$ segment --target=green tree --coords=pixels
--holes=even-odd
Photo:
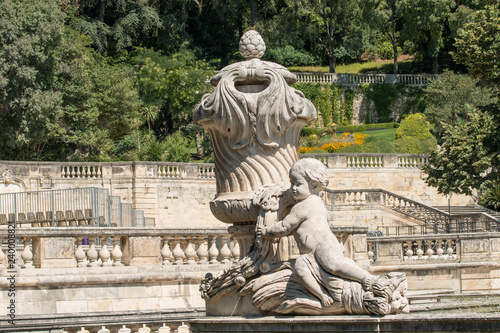
[[[157,135],[162,136],[188,125],[191,121],[191,114],[194,107],[205,93],[211,91],[211,87],[206,82],[213,73],[213,69],[205,61],[197,60],[191,51],[184,50],[171,56],[164,56],[157,52],[145,49],[139,49],[134,61],[140,68],[135,78],[135,83],[142,99],[146,105],[160,107],[160,111],[155,130]]]
[[[435,125],[435,131],[438,138],[443,137],[443,124],[454,124],[458,118],[468,119],[468,111],[470,106],[475,107],[488,105],[496,101],[493,90],[491,89],[478,86],[478,80],[468,75],[462,75],[456,74],[450,71],[445,71],[438,79],[433,81],[424,89],[425,93],[425,114],[428,120]]]
[[[389,41],[392,45],[394,66],[393,73],[398,74],[398,37],[399,33],[397,21],[400,19],[400,1],[394,0],[368,0],[363,2],[364,7],[363,10],[366,22],[371,25],[376,29],[381,32],[385,39]]]
[[[430,185],[436,187],[441,194],[455,193],[472,194],[473,189],[479,190],[484,183],[499,180],[498,169],[499,154],[498,145],[498,125],[492,115],[487,112],[467,106],[469,116],[468,122],[459,118],[459,124],[451,125],[444,125],[444,136],[446,140],[437,151],[431,153],[428,165],[423,168],[427,175],[426,182]]]
[[[498,90],[497,86],[499,82],[498,58],[495,54],[499,51],[498,33],[500,29],[500,1],[492,0],[482,9],[475,12],[457,34],[455,45],[457,49],[454,57],[456,61],[467,66],[471,74],[482,84],[491,86],[497,94],[497,101],[489,105],[476,108],[470,105],[466,105],[466,116],[451,124],[443,125],[443,142],[441,149],[430,155],[429,164],[424,170],[428,174],[427,183],[438,188],[439,193],[457,193],[472,194],[474,190],[484,190],[493,189],[496,184],[500,183],[500,107],[498,100]]]
[[[152,34],[157,34],[158,30],[162,29],[163,25],[156,10],[143,1],[121,0],[91,0],[78,2],[79,11],[79,15],[75,16],[71,23],[74,29],[89,36],[92,40],[95,47],[101,52],[109,49],[118,51],[136,45],[141,39],[146,39]]]
[[[60,127],[58,122],[63,114],[61,92],[53,90],[57,79],[57,69],[59,62],[55,51],[63,43],[63,24],[64,14],[58,9],[56,1],[29,0],[12,1],[6,0],[1,2],[0,23],[0,158],[9,159],[23,159],[40,158],[48,140],[60,134],[64,129]]]
[[[303,19],[303,23],[315,26],[319,32],[318,38],[319,42],[324,48],[328,56],[329,64],[329,72],[335,73],[336,62],[338,58],[349,57],[356,58],[362,48],[363,38],[362,32],[359,25],[355,23],[360,22],[361,14],[358,0],[323,0],[319,1],[307,0],[293,1],[289,4]]]
[[[446,24],[447,20],[455,6],[455,0],[401,0],[401,7],[403,18],[403,28],[401,32],[401,38],[414,44],[417,56],[421,59],[427,58],[432,60],[432,69],[433,73],[437,73],[439,64],[438,59],[440,51],[444,45],[444,32],[447,26]]]
[[[497,86],[500,82],[500,65],[498,62],[500,51],[500,41],[498,37],[500,34],[500,1],[496,0],[492,0],[490,5],[486,5],[484,9],[470,12],[467,17],[467,21],[463,27],[458,30],[455,45],[456,51],[453,55],[454,60],[459,63],[464,64],[468,69],[471,75],[486,81]]]

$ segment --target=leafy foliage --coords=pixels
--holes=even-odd
[[[302,66],[315,65],[316,61],[313,56],[306,52],[301,50],[296,50],[293,46],[287,45],[287,46],[275,48],[276,49],[267,49],[263,59],[278,63],[285,66]]]
[[[0,158],[8,159],[13,157],[27,159],[40,157],[45,145],[46,141],[58,136],[64,130],[58,123],[63,114],[61,93],[56,91],[58,66],[60,62],[55,52],[63,43],[63,15],[57,7],[56,1],[14,1],[6,0],[1,3],[2,9],[0,13],[0,121],[2,129],[0,133]]]
[[[213,73],[213,69],[204,61],[196,59],[192,52],[185,50],[167,57],[158,52],[147,49],[139,49],[135,58],[135,62],[140,68],[135,78],[136,86],[142,99],[146,105],[153,105],[161,109],[155,130],[157,134],[164,135],[187,125],[191,120],[191,111],[205,93],[209,92],[211,88],[206,82]]]
[[[500,34],[500,2],[495,0],[480,10],[469,12],[466,22],[462,29],[458,29],[455,45],[456,51],[453,55],[455,60],[459,63],[466,65],[470,73],[476,77],[483,79],[498,85],[500,81],[500,64],[498,64],[498,57],[500,50],[500,41],[497,39]]]
[[[425,114],[428,120],[435,125],[435,130],[439,138],[443,135],[443,124],[453,124],[459,118],[467,119],[468,111],[469,107],[478,107],[487,105],[492,103],[496,100],[491,89],[478,86],[478,80],[466,75],[455,74],[450,71],[445,71],[438,79],[431,82],[425,89],[426,94],[425,97]]]
[[[417,114],[419,113],[408,116],[401,124],[401,125],[396,132],[396,140],[394,141],[394,145],[398,153],[419,154],[432,152],[431,151],[436,148],[436,140],[429,131],[429,123],[423,114]]]
[[[429,163],[424,169],[428,176],[426,182],[430,185],[436,187],[440,193],[447,194],[453,192],[471,195],[473,189],[479,189],[483,183],[499,178],[498,169],[499,154],[497,134],[499,127],[493,116],[487,112],[468,106],[468,121],[460,120],[460,124],[450,125],[443,125],[445,141],[439,149],[431,153]]]

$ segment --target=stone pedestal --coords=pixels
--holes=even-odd
[[[463,313],[433,314],[391,315],[383,317],[357,316],[322,316],[270,317],[224,317],[192,319],[189,323],[193,333],[253,332],[358,332],[390,333],[397,332],[413,333],[428,332],[500,332],[500,313]]]
[[[122,240],[122,263],[132,266],[137,265],[154,265],[162,263],[162,259],[158,250],[161,248],[161,237],[124,237]]]
[[[33,243],[33,262],[36,267],[45,268],[58,267],[58,268],[62,267],[66,268],[73,267],[77,267],[77,263],[75,259],[75,237],[64,237],[44,238],[34,237],[32,241]]]

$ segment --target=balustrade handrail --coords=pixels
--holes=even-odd
[[[453,227],[457,227],[461,231],[463,226],[473,222],[467,221],[461,222],[460,219],[469,218],[483,218],[493,224],[489,224],[486,231],[499,230],[499,221],[492,216],[484,212],[460,214],[461,215],[450,215],[449,213],[439,209],[382,189],[362,189],[338,190],[326,189],[327,196],[337,194],[347,194],[380,193],[379,198],[371,196],[371,202],[378,202],[383,205],[395,210],[401,213],[419,220],[425,223],[426,228],[430,231],[433,230],[436,234],[438,229],[442,229],[449,233]],[[399,206],[390,205],[387,201],[388,196],[398,200]],[[364,201],[359,199],[354,204],[364,204]],[[400,205],[402,201],[404,204]]]
[[[434,234],[412,235],[380,236],[367,236],[367,242],[377,242],[381,243],[385,242],[404,241],[415,241],[441,239],[452,239],[456,240],[473,239],[481,239],[485,238],[485,234],[479,233],[450,233],[446,234]],[[490,232],[487,234],[487,238],[500,238],[500,232]]]
[[[428,84],[431,81],[439,77],[439,74],[363,74],[341,73],[324,73],[302,72],[294,72],[297,78],[298,82],[321,83],[338,83],[348,85],[359,85],[365,83],[375,83],[398,84],[404,83],[406,84],[420,86]]]
[[[50,228],[36,227],[30,228],[15,228],[15,238],[30,237],[73,237],[76,235],[81,236],[94,237],[117,236],[145,237],[170,235],[173,236],[200,236],[223,235],[229,235],[227,227],[195,228],[150,227],[144,227],[140,228],[130,227],[52,227]],[[0,237],[8,237],[8,228],[0,228]]]
[[[325,191],[329,193],[340,193],[359,192],[382,193],[397,198],[397,199],[406,201],[416,206],[418,206],[430,211],[434,212],[438,214],[444,215],[448,217],[448,213],[433,207],[408,198],[402,196],[388,191],[383,189],[343,189],[339,190],[327,189]]]

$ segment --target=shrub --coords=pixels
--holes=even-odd
[[[264,56],[264,59],[275,62],[284,66],[306,66],[315,65],[316,62],[313,56],[307,52],[302,50],[295,50],[292,46],[286,45],[288,46],[268,49]]]
[[[123,155],[129,151],[137,149],[137,135],[135,134],[128,134],[118,141],[115,146],[111,149],[111,153],[121,159]]]
[[[494,184],[485,191],[481,197],[480,202],[482,205],[488,208],[496,210],[500,210],[500,183],[495,183],[497,184]]]
[[[394,140],[394,144],[397,153],[408,154],[422,154],[423,152],[422,146],[420,140],[416,137],[405,137]]]
[[[168,136],[167,136],[163,143],[165,148],[165,160],[172,162],[189,162],[191,155],[188,148],[189,144],[188,140],[179,132],[177,132]]]
[[[142,148],[139,154],[139,159],[143,161],[162,161],[164,156],[163,157],[164,153],[163,145],[154,136],[148,139],[147,139]]]
[[[409,116],[401,123],[401,125],[396,132],[396,140],[405,137],[415,137],[419,140],[423,140],[428,139],[433,137],[429,130],[430,125],[425,116],[421,113],[417,113]]]

